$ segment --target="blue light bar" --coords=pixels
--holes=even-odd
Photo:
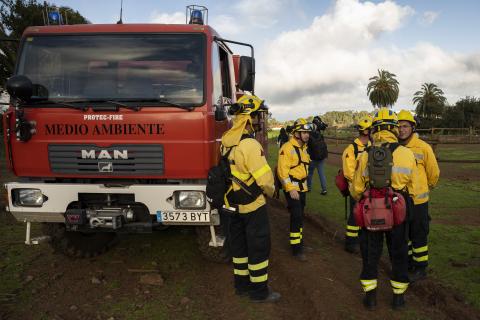
[[[60,18],[60,16],[59,12],[49,12],[48,15],[49,19],[53,21],[54,22],[59,22]]]
[[[203,25],[204,23],[203,19],[203,15],[201,11],[199,10],[192,10],[190,18],[190,20],[189,24],[196,24]]]

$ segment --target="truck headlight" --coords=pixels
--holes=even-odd
[[[205,194],[203,191],[175,191],[174,193],[175,203],[175,207],[179,209],[205,209],[206,205]]]
[[[46,199],[46,198],[42,193],[40,189],[30,189],[24,188],[22,189],[12,189],[12,201],[15,206],[36,207],[41,207]]]

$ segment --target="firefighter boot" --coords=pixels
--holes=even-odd
[[[376,289],[374,289],[367,292],[366,292],[365,296],[363,300],[363,303],[366,309],[370,310],[374,310],[375,309],[377,304],[376,295]]]
[[[307,257],[306,256],[302,251],[301,253],[293,255],[293,257],[297,260],[301,262],[304,262],[308,261]]]
[[[393,296],[392,303],[392,307],[394,310],[398,310],[404,307],[405,307],[405,303],[404,294],[394,294]]]
[[[413,273],[409,276],[411,284],[412,283],[417,282],[426,278],[427,277],[426,268],[416,267]]]
[[[357,243],[349,243],[345,242],[345,246],[344,247],[345,251],[350,253],[353,254],[357,254],[359,252],[358,245]]]
[[[281,294],[272,290],[269,287],[269,292],[266,298],[262,299],[257,299],[251,298],[251,301],[257,303],[274,303],[281,299]]]

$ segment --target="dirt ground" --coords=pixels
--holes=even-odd
[[[195,245],[195,234],[188,229],[173,228],[149,235],[135,235],[127,236],[107,254],[91,259],[68,259],[54,252],[45,244],[27,248],[20,243],[13,244],[34,252],[29,262],[22,266],[23,272],[18,275],[22,280],[22,287],[7,301],[0,302],[0,319],[231,319],[459,319],[480,319],[478,311],[463,303],[462,298],[439,286],[430,279],[412,286],[407,292],[407,309],[395,312],[390,309],[391,290],[388,281],[386,263],[379,280],[378,310],[374,313],[364,310],[361,303],[362,293],[358,279],[361,266],[361,258],[342,251],[340,236],[331,233],[327,222],[311,217],[306,222],[304,230],[306,243],[314,249],[306,263],[292,260],[288,244],[288,214],[280,202],[271,202],[269,207],[272,235],[272,248],[269,277],[270,286],[282,294],[282,300],[275,304],[253,304],[248,299],[235,296],[232,286],[232,267],[228,264],[217,264],[204,261],[198,252],[190,247]],[[143,284],[140,278],[146,275],[155,275],[152,284]],[[137,269],[147,270],[152,273],[141,272]]]

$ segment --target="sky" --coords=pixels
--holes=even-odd
[[[397,75],[400,86],[400,94],[394,110],[413,109],[412,96],[426,82],[433,82],[443,90],[450,105],[466,96],[480,97],[480,18],[480,0],[398,0],[394,1],[328,0],[258,0],[223,1],[202,1],[194,4],[207,6],[209,12],[208,23],[224,38],[253,44],[255,48],[256,68],[256,94],[266,102],[276,120],[287,120],[319,114],[335,110],[373,110],[366,93],[369,78],[376,75],[378,69],[385,69]],[[123,23],[185,23],[185,7],[193,1],[123,0]],[[72,7],[93,23],[115,23],[119,18],[120,0],[85,1],[71,0],[52,0],[56,5]],[[243,48],[232,47],[235,53],[248,54]]]

